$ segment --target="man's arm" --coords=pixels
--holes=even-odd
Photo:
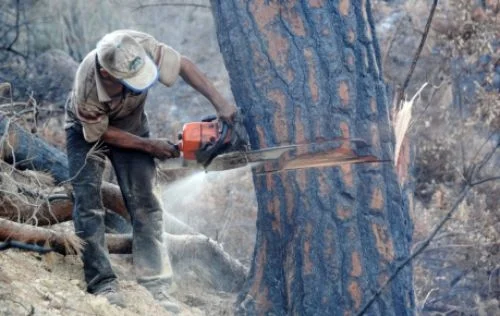
[[[120,148],[138,150],[149,153],[155,157],[161,159],[173,158],[179,156],[179,151],[171,144],[165,141],[140,137],[119,129],[110,125],[101,137],[101,140],[106,143]]]
[[[207,98],[212,104],[218,113],[218,117],[231,123],[237,111],[235,106],[227,102],[217,90],[211,82],[188,58],[181,56],[181,65],[179,74],[183,79],[187,83]]]

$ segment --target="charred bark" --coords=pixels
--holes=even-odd
[[[231,0],[225,1],[212,1],[219,43],[231,80],[234,97],[245,116],[245,123],[253,149],[289,144],[325,144],[340,137],[361,139],[370,145],[356,149],[350,141],[340,145],[361,155],[374,156],[382,160],[393,160],[393,133],[390,123],[386,88],[381,76],[380,58],[369,1],[359,0],[326,1],[322,0],[296,1]],[[407,206],[403,201],[393,163],[387,162],[281,172],[264,175],[254,172],[254,181],[258,204],[257,234],[254,257],[248,281],[239,298],[238,313],[252,315],[349,315],[361,310],[373,294],[395,269],[397,262],[409,255],[412,225]],[[368,310],[369,315],[413,315],[414,300],[412,289],[411,267],[406,267]],[[315,145],[303,149],[314,155]]]

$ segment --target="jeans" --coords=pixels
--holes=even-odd
[[[156,171],[156,167],[153,157],[146,153],[134,150],[128,150],[110,146],[100,146],[85,141],[81,127],[74,126],[66,129],[69,170],[74,196],[73,219],[76,233],[85,243],[82,254],[87,291],[91,293],[95,293],[107,288],[116,286],[116,276],[112,269],[108,256],[108,250],[105,243],[105,231],[104,218],[105,214],[100,191],[104,166],[104,156],[108,156],[114,168],[117,178],[126,206],[131,218],[133,233],[132,252],[135,274],[139,282],[170,282],[171,272],[168,259],[165,255],[162,245],[162,207],[153,192]]]

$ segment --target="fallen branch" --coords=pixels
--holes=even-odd
[[[4,149],[0,154],[0,158],[7,161],[12,161],[17,168],[41,171],[49,171],[57,183],[61,182],[68,179],[68,169],[67,158],[65,154],[59,150],[49,145],[44,141],[35,135],[31,134],[16,124],[12,123],[8,117],[0,113],[0,135],[2,135],[2,140],[0,147]],[[4,143],[8,143],[6,147]]]
[[[65,194],[52,195],[46,198],[43,203],[39,205],[35,205],[14,194],[7,199],[5,192],[0,193],[0,218],[9,219],[18,222],[41,226],[64,222],[72,219],[73,201]],[[102,186],[101,191],[104,207],[116,213],[130,221],[130,217],[124,203],[119,186],[105,182]],[[166,232],[173,234],[196,234],[196,231],[191,227],[168,213],[164,213],[164,228]]]
[[[173,235],[167,234],[166,237],[170,258],[174,268],[181,269],[192,270],[196,272],[198,276],[203,278],[214,288],[228,292],[239,292],[243,286],[247,275],[247,269],[237,260],[233,258],[215,241],[203,235]]]
[[[9,197],[5,196],[0,197],[0,217],[2,218],[21,223],[25,223],[37,226],[40,225],[48,225],[61,222],[72,220],[72,212],[73,204],[71,200],[65,196],[57,199],[48,199],[39,205],[33,205],[14,195]]]
[[[73,234],[58,232],[44,228],[32,226],[30,225],[17,223],[4,219],[0,219],[0,241],[19,241],[24,243],[33,244],[47,248],[51,248],[57,252],[66,255],[80,254],[83,244],[81,240]]]

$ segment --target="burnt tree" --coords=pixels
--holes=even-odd
[[[362,148],[351,148],[359,154],[373,155],[384,161],[393,159],[393,134],[385,85],[382,78],[379,53],[369,1],[355,0],[292,0],[288,1],[264,0],[211,0],[219,43],[228,70],[235,99],[245,116],[245,123],[253,149],[290,144],[325,144],[338,137],[363,139],[370,146]],[[397,263],[408,256],[412,226],[407,204],[402,202],[402,195],[392,161],[360,164],[346,164],[342,166],[260,174],[254,171],[254,181],[258,204],[256,247],[249,278],[237,304],[238,314],[259,315],[351,315],[362,310],[374,293],[393,272]],[[413,315],[414,301],[411,268],[407,266],[365,312],[371,315]],[[349,148],[355,145],[345,141],[342,146]],[[306,146],[305,151],[313,152],[314,146]]]

